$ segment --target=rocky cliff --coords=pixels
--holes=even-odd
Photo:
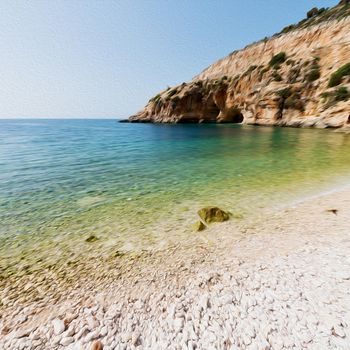
[[[150,100],[143,110],[128,119],[131,122],[180,123],[196,122],[237,123],[268,125],[330,127],[350,127],[350,8],[349,1],[343,0],[336,7],[328,9],[313,9],[309,11],[306,18],[297,24],[286,27],[282,32],[233,53],[211,65],[189,82],[164,90]]]

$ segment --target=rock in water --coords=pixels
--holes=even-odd
[[[206,225],[204,225],[202,221],[198,221],[192,225],[192,229],[197,232],[198,232],[202,231],[206,229]]]
[[[215,222],[223,222],[228,220],[229,218],[229,214],[221,209],[217,207],[207,207],[200,209],[198,212],[199,217],[206,223],[209,224]]]
[[[91,243],[97,241],[98,239],[96,236],[92,235],[91,235],[85,239],[86,242]]]

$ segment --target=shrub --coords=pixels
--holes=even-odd
[[[338,87],[337,89],[330,92],[325,92],[320,95],[324,100],[323,102],[327,103],[326,104],[326,108],[328,108],[336,104],[337,102],[342,101],[346,101],[350,98],[350,94],[347,88],[345,87]]]
[[[307,19],[310,19],[311,18],[319,15],[326,11],[326,9],[325,8],[321,8],[319,9],[316,7],[313,8],[307,12]]]
[[[276,96],[277,94],[280,98],[280,102],[279,102],[282,109],[293,109],[301,111],[304,111],[304,104],[300,97],[300,93],[299,92],[294,90],[294,91],[289,87],[283,89],[276,91]]]
[[[275,72],[274,71],[273,76],[274,81],[279,82],[281,82],[283,80],[281,75],[279,73]]]
[[[284,61],[285,63],[286,57],[287,57],[285,52],[280,52],[272,57],[269,63],[270,66],[274,66],[282,64]]]
[[[161,96],[162,95],[158,94],[149,100],[151,101],[149,102],[153,102],[156,103],[160,101],[161,100]]]
[[[167,97],[170,98],[177,93],[177,89],[175,88],[171,90],[167,93]]]
[[[251,65],[243,74],[242,76],[244,77],[250,74],[255,70],[256,70],[258,66],[256,65]]]
[[[326,100],[331,96],[331,93],[329,92],[324,92],[320,94],[320,97]]]
[[[319,8],[321,9],[314,8],[307,12],[307,17],[304,19],[293,25],[287,26],[280,32],[273,35],[275,36],[292,31],[297,29],[306,28],[326,21],[335,20],[339,20],[348,16],[350,16],[350,0],[341,0],[338,6],[330,8]]]
[[[288,109],[293,109],[301,111],[304,111],[304,104],[300,98],[301,97],[297,94],[292,94],[292,95],[288,97],[285,101],[285,108]]]
[[[350,63],[347,63],[341,67],[331,75],[328,85],[329,87],[333,87],[339,85],[342,81],[343,77],[350,75]]]
[[[312,62],[311,67],[311,69],[318,69],[319,71],[320,67],[318,61],[319,60],[314,59]]]
[[[348,87],[340,87],[335,90],[334,95],[336,101],[344,101],[348,100],[350,96],[349,97],[349,92],[347,88]]]
[[[307,17],[308,19],[318,15],[319,13],[319,11],[317,7],[315,7],[313,8],[307,12]]]
[[[291,31],[296,28],[296,25],[291,25],[284,27],[281,32],[282,33],[287,33]]]
[[[307,73],[306,78],[306,79],[308,82],[312,82],[318,80],[320,77],[320,72],[319,68],[313,68],[312,70]]]
[[[294,84],[298,79],[299,78],[301,69],[297,66],[295,67],[294,67],[289,71],[287,79],[287,82],[291,84]]]
[[[277,95],[284,99],[286,99],[292,95],[292,92],[290,87],[289,87],[276,91],[276,93]]]

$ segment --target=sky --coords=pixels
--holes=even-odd
[[[139,111],[151,97],[168,86],[176,85],[189,80],[213,62],[248,44],[280,31],[284,26],[300,21],[311,7],[329,7],[338,4],[337,0],[134,0],[31,0],[0,0],[0,118],[125,118]]]

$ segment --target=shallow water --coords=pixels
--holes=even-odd
[[[239,217],[250,217],[262,210],[287,203],[346,182],[350,173],[350,136],[328,130],[320,130],[230,125],[172,125],[126,124],[110,120],[1,120],[0,126],[0,256],[13,257],[16,251],[48,249],[49,244],[65,244],[83,241],[92,233],[99,238],[106,238],[121,249],[137,249],[185,237],[190,234],[189,225],[196,220],[196,210],[205,205],[217,205],[231,211]]]

